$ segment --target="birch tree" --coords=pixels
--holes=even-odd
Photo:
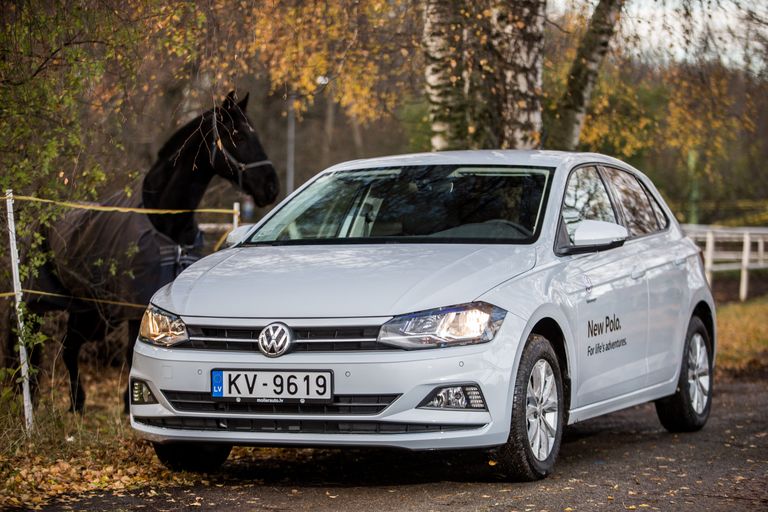
[[[556,117],[549,131],[547,146],[554,149],[571,150],[576,149],[584,123],[590,98],[596,82],[601,65],[607,53],[610,41],[615,32],[624,0],[601,0],[595,9],[587,31],[581,41],[569,73],[566,89],[557,104]]]
[[[542,84],[544,33],[546,0],[453,0],[446,2],[425,0],[423,42],[427,64],[425,75],[434,150],[457,148],[488,148],[493,147],[527,149],[539,147],[542,142]],[[604,58],[624,0],[602,0],[598,6],[572,66],[568,89],[563,99],[562,127],[556,127],[558,140],[565,137],[570,141],[577,141],[600,64]]]
[[[462,22],[460,14],[462,0],[426,0],[424,7],[424,16],[423,39],[424,43],[426,92],[429,102],[429,120],[432,132],[431,145],[434,150],[456,149],[464,145],[466,130],[464,111],[465,103],[465,91],[461,82],[465,79],[461,65],[463,52]]]
[[[492,54],[496,61],[501,125],[499,129],[500,135],[500,147],[526,149],[537,147],[540,143],[542,120],[542,111],[540,99],[542,80],[542,65],[545,7],[545,0],[520,0],[516,1],[494,1],[490,9],[491,41]]]

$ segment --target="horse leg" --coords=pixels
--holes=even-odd
[[[125,359],[129,372],[131,368],[135,342],[139,334],[140,326],[140,320],[128,320],[128,334],[129,340],[126,349]],[[124,393],[124,410],[125,414],[128,414],[130,410],[130,378],[129,380]]]
[[[83,343],[103,337],[107,326],[97,311],[90,311],[82,313],[71,313],[67,325],[67,333],[63,345],[63,359],[68,371],[70,380],[70,412],[83,412],[86,395],[80,381],[78,358]]]

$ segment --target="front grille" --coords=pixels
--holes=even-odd
[[[219,412],[249,414],[302,414],[325,415],[371,415],[380,413],[401,395],[396,394],[378,395],[334,395],[332,403],[322,404],[274,404],[246,402],[213,401],[210,393],[202,392],[170,391],[163,390],[163,394],[175,410],[189,412]]]
[[[374,422],[325,421],[311,420],[282,420],[230,418],[164,417],[134,417],[136,422],[151,426],[184,430],[242,432],[287,433],[312,434],[387,434],[428,433],[478,429],[484,427],[484,424],[430,424],[408,423]]]
[[[400,350],[399,348],[383,345],[377,342],[379,326],[350,326],[348,327],[302,327],[292,328],[295,338],[291,352],[315,352]],[[258,337],[263,327],[245,328],[211,327],[203,326],[187,326],[188,333],[190,338],[188,342],[176,346],[175,348],[191,348],[207,350],[242,351],[259,352]]]

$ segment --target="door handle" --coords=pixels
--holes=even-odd
[[[685,257],[681,257],[674,260],[674,264],[677,266],[681,266],[682,265],[686,262],[686,258]]]
[[[644,277],[646,272],[644,268],[639,269],[635,268],[631,273],[631,278],[636,280],[640,279]]]

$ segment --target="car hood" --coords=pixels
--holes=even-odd
[[[358,245],[258,246],[234,248],[216,253],[195,263],[154,296],[153,304],[183,316],[247,318],[292,318],[383,317],[471,301],[500,283],[533,268],[536,258],[533,246],[445,244],[385,244],[381,245]]]

